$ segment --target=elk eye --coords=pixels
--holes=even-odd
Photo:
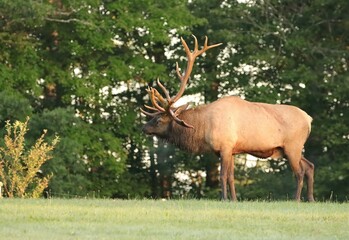
[[[156,125],[158,125],[162,124],[163,120],[162,122],[162,118],[158,118],[156,122]]]

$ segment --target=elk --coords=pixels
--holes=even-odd
[[[181,149],[194,153],[202,153],[212,151],[220,157],[221,170],[220,175],[222,195],[222,200],[227,200],[227,184],[229,185],[230,197],[233,201],[237,201],[234,182],[234,155],[244,153],[250,154],[259,158],[275,158],[286,157],[297,180],[295,199],[300,202],[304,176],[307,178],[307,195],[308,201],[314,201],[313,193],[314,171],[314,165],[302,155],[302,150],[311,130],[312,119],[306,112],[294,106],[279,104],[271,104],[247,101],[237,96],[229,96],[221,98],[211,103],[188,109],[188,104],[177,107],[173,105],[182,97],[194,65],[195,59],[209,49],[216,47],[222,44],[208,45],[208,40],[206,36],[203,48],[199,50],[197,40],[194,35],[194,48],[192,52],[183,38],[180,38],[187,56],[187,66],[183,75],[176,62],[176,72],[181,82],[179,90],[175,97],[170,97],[169,92],[161,82],[157,79],[157,85],[163,92],[162,96],[156,88],[151,87],[147,89],[152,106],[144,105],[148,112],[141,108],[141,112],[152,119],[143,126],[142,131],[148,135],[153,135],[175,145]]]

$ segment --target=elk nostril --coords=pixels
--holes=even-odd
[[[145,126],[142,127],[142,132],[146,134],[149,134],[149,129]]]

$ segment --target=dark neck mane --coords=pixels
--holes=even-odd
[[[165,140],[173,144],[179,148],[186,151],[190,152],[197,153],[205,152],[207,147],[206,146],[204,134],[205,134],[205,123],[200,113],[200,109],[189,109],[182,112],[178,117],[188,123],[194,126],[194,129],[184,127],[178,124],[174,121],[172,121],[170,127],[168,136],[163,138]]]

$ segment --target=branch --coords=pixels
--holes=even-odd
[[[72,15],[79,12],[84,8],[87,6],[82,6],[79,8],[75,9],[73,8],[69,11],[54,11],[53,14],[50,14],[51,17],[47,17],[45,18],[47,21],[64,23],[68,23],[75,22],[85,25],[92,26],[96,26],[92,23],[87,21],[81,20],[77,18],[73,18]],[[66,18],[67,19],[60,19],[62,18]],[[72,18],[67,18],[69,17],[71,17]],[[56,17],[58,18],[55,18]]]
[[[83,25],[92,26],[94,27],[95,25],[87,21],[84,21],[76,18],[64,19],[57,19],[48,17],[44,18],[48,21],[53,22],[68,23],[75,22],[83,24]]]

